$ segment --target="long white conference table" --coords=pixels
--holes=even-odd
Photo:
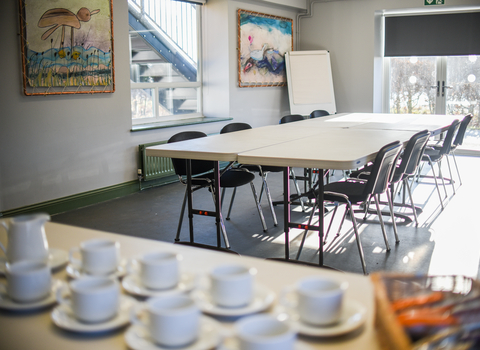
[[[304,277],[315,276],[326,276],[336,280],[347,281],[349,285],[345,297],[347,303],[355,303],[365,307],[364,322],[347,334],[331,337],[309,337],[299,336],[295,350],[341,350],[362,349],[375,350],[379,349],[374,328],[374,300],[373,287],[369,278],[358,274],[342,273],[329,270],[296,265],[183,246],[169,243],[48,222],[45,227],[49,247],[58,253],[62,252],[65,257],[70,248],[78,246],[83,241],[95,238],[106,238],[119,241],[121,257],[126,260],[139,255],[154,251],[171,251],[179,253],[183,258],[180,262],[181,271],[193,274],[201,279],[213,268],[221,264],[241,264],[258,269],[254,282],[273,292],[275,297],[273,303],[263,313],[276,313],[282,293],[287,286],[291,286]],[[112,331],[93,333],[78,331],[71,331],[60,328],[52,322],[51,315],[55,305],[31,312],[16,310],[8,311],[0,304],[0,350],[50,350],[57,349],[80,350],[91,349],[112,350],[127,349],[125,335],[129,328],[128,324]],[[220,323],[226,341],[216,349],[223,350],[237,350],[232,342],[234,323],[239,317],[221,317],[209,315]],[[64,281],[69,280],[64,263],[54,271],[53,279]],[[5,279],[0,276],[0,283],[5,283]],[[5,233],[0,229],[1,239]],[[340,331],[333,328],[330,332]]]
[[[345,113],[284,124],[266,126],[232,133],[213,135],[208,137],[149,147],[146,151],[147,156],[154,156],[187,159],[187,167],[192,159],[215,161],[216,197],[216,206],[217,246],[221,246],[220,223],[221,212],[219,192],[220,176],[219,162],[238,162],[242,164],[255,164],[284,167],[284,220],[285,242],[285,259],[289,260],[289,232],[292,227],[319,231],[319,265],[323,267],[323,220],[319,220],[318,226],[307,226],[290,222],[290,196],[289,167],[316,168],[321,175],[324,169],[347,170],[358,168],[373,160],[381,147],[393,141],[407,142],[414,133],[427,129],[434,135],[444,132],[457,116],[435,115],[355,113]],[[193,215],[200,211],[193,208],[190,185],[186,185],[188,189],[188,207],[190,239],[193,242]],[[323,204],[323,182],[319,181],[319,193],[318,202]],[[319,205],[319,213],[323,212],[323,206]]]

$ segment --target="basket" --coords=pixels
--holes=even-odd
[[[381,348],[387,350],[410,350],[414,349],[414,344],[410,336],[398,321],[396,316],[391,306],[391,303],[401,298],[418,295],[427,291],[439,291],[446,294],[444,298],[455,299],[459,299],[467,297],[465,296],[480,295],[480,285],[478,281],[468,277],[456,275],[434,276],[422,275],[387,273],[374,273],[370,276],[374,286],[375,294],[375,322],[376,332]]]

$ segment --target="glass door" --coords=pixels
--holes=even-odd
[[[468,126],[464,141],[462,148],[467,149],[471,149],[480,151],[480,137],[479,133],[480,129],[479,117],[480,113],[480,56],[475,56],[466,56],[444,57],[445,65],[445,82],[441,81],[441,95],[444,95],[445,113],[451,115],[461,115],[472,114],[474,117]]]
[[[468,128],[462,148],[480,151],[480,56],[454,56],[450,57],[390,57],[389,96],[389,113],[438,114],[445,114],[462,116],[471,113],[474,117]]]
[[[436,57],[395,57],[390,59],[390,113],[403,114],[436,114],[436,84],[437,80]]]

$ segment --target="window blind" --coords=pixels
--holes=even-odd
[[[476,55],[480,55],[480,12],[463,13],[386,17],[385,20],[385,57],[413,56],[443,56]]]

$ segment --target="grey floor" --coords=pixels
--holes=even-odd
[[[391,251],[387,252],[379,224],[373,222],[376,217],[370,217],[360,227],[360,233],[369,272],[385,270],[390,271],[441,274],[460,274],[479,278],[480,244],[480,233],[478,221],[480,214],[478,202],[480,191],[477,180],[477,175],[480,168],[480,158],[456,156],[462,177],[462,186],[454,172],[456,194],[454,196],[452,186],[447,184],[448,196],[445,200],[445,209],[441,210],[440,201],[433,182],[414,184],[413,194],[416,204],[424,210],[419,216],[419,224],[398,225],[400,243],[395,243],[392,224],[386,225]],[[173,242],[176,231],[185,188],[180,182],[150,189],[134,194],[87,207],[52,216],[52,221],[88,228],[164,241]],[[275,206],[279,225],[275,227],[265,198],[261,201],[268,228],[267,232],[263,232],[249,185],[238,189],[231,219],[225,222],[232,250],[244,255],[265,258],[284,257],[283,206]],[[328,237],[324,255],[326,264],[340,270],[362,274],[359,256],[350,221],[346,220],[340,233],[336,235],[341,215],[337,214]],[[200,243],[216,245],[216,235],[214,217],[194,217],[195,240]],[[300,260],[311,262],[318,262],[318,236],[313,232],[309,232]],[[209,191],[202,190],[194,193],[194,206],[199,209],[214,209]],[[271,173],[268,179],[274,200],[282,200],[282,178],[280,173]],[[301,239],[301,230],[292,230],[290,257],[294,259]],[[292,212],[292,219],[296,222],[307,223],[310,208],[304,213],[297,205]],[[185,218],[182,231],[181,240],[188,240],[188,226]],[[261,184],[257,177],[255,184],[259,191]],[[444,161],[444,176],[449,173]],[[325,221],[327,225],[331,216],[327,215]],[[402,201],[399,196],[396,201]],[[225,201],[229,200],[228,193]]]

